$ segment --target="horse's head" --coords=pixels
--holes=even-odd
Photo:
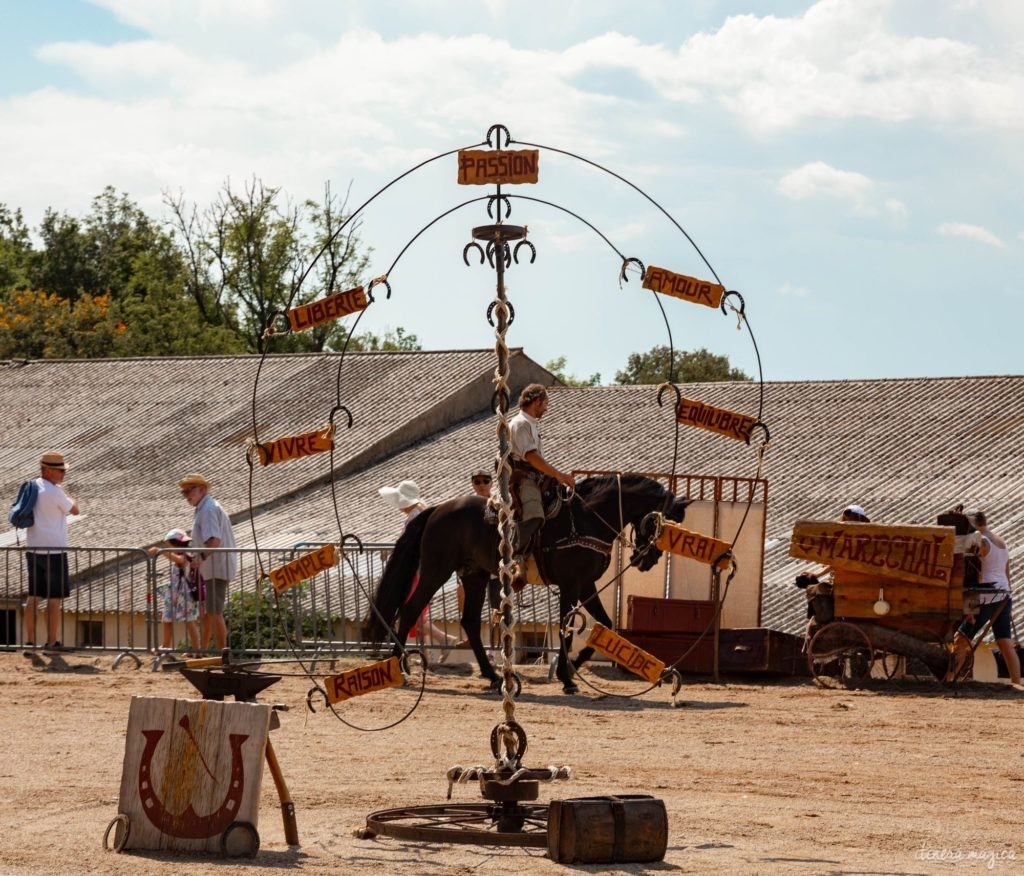
[[[649,512],[634,523],[635,545],[630,561],[638,570],[643,572],[655,567],[663,552],[655,546],[654,541],[657,535],[657,526],[653,513]],[[678,523],[684,521],[686,508],[691,500],[684,498],[677,498],[667,492],[662,509],[655,509],[655,512],[661,511],[666,519]]]
[[[961,504],[945,513],[938,515],[937,520],[937,524],[941,526],[949,526],[954,527],[957,535],[965,535],[970,533],[976,531],[974,526],[970,519],[964,512],[964,506]]]

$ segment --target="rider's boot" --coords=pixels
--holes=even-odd
[[[543,519],[539,517],[518,521],[518,534],[512,560],[522,571],[525,565],[524,561],[526,550],[533,536],[539,528],[543,521]]]

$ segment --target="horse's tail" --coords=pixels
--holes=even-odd
[[[408,596],[420,559],[423,531],[435,508],[428,508],[416,516],[409,524],[397,542],[390,558],[385,567],[373,599],[373,608],[364,628],[364,640],[376,645],[383,641],[388,629],[392,626]]]

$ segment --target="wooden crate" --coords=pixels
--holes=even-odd
[[[714,602],[710,600],[697,600],[669,599],[630,595],[627,600],[627,627],[632,630],[652,632],[701,633],[711,629],[714,613]]]
[[[961,577],[943,585],[935,585],[865,574],[845,569],[834,569],[835,617],[866,619],[889,626],[903,621],[956,620],[963,616],[962,566],[961,565]],[[881,591],[890,606],[888,615],[878,616],[873,608]]]

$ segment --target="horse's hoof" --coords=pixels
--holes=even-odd
[[[575,695],[580,693],[580,689],[577,685],[573,684],[563,685],[563,693],[570,695]]]

